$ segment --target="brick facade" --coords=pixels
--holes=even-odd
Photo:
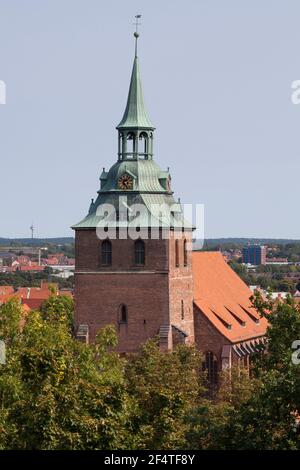
[[[149,239],[145,241],[145,265],[140,267],[134,265],[134,241],[130,239],[112,240],[112,265],[107,267],[101,265],[101,241],[97,238],[95,230],[76,230],[75,249],[76,253],[75,292],[75,324],[76,332],[80,325],[89,325],[89,339],[93,341],[98,330],[108,324],[115,324],[119,335],[119,341],[117,349],[120,352],[135,352],[146,339],[159,335],[162,325],[167,333],[167,342],[161,346],[166,349],[172,348],[172,337],[177,344],[180,337],[184,342],[193,343],[194,339],[192,274],[191,267],[191,254],[187,252],[187,266],[184,266],[184,239],[178,241],[179,251],[179,266],[175,266],[175,248],[174,233],[170,231],[170,238],[157,240]],[[122,322],[120,316],[120,309],[123,304],[127,308],[127,322]],[[176,327],[172,333],[172,325]],[[190,238],[190,233],[185,235]]]

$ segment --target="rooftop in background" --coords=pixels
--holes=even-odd
[[[48,299],[51,295],[51,291],[50,286],[52,286],[55,295],[63,295],[72,296],[72,291],[69,289],[59,290],[58,285],[59,284],[42,281],[40,287],[21,287],[15,290],[12,286],[0,286],[0,305],[7,302],[12,298],[19,298],[22,305],[26,306],[27,310],[34,309],[39,309],[44,301]]]

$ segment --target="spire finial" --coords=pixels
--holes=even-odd
[[[136,19],[134,24],[136,28],[135,33],[134,31],[135,43],[135,57],[137,57],[137,41],[139,37],[138,28],[141,24],[139,21],[142,15],[141,14],[137,14],[136,16],[135,14],[135,19]]]

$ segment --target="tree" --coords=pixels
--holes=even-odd
[[[50,285],[49,288],[52,294],[48,299],[44,301],[40,309],[41,314],[43,319],[50,322],[53,320],[64,323],[72,330],[73,322],[74,301],[72,297],[63,295],[57,296],[55,292],[54,287]]]
[[[188,428],[188,424],[185,418],[201,398],[204,389],[199,369],[201,363],[200,356],[195,348],[183,345],[177,346],[173,352],[161,352],[156,340],[150,340],[142,346],[137,356],[131,358],[126,365],[127,392],[134,398],[137,404],[132,417],[133,429],[136,437],[135,442],[135,448],[142,449],[183,449],[187,446],[185,437]]]
[[[131,399],[126,392],[122,360],[110,350],[116,343],[116,334],[113,327],[108,326],[97,337],[95,344],[87,346],[73,339],[70,329],[69,318],[66,314],[66,299],[52,298],[43,307],[43,312],[30,312],[22,326],[22,309],[15,299],[0,307],[0,337],[7,345],[6,364],[1,366],[0,385],[0,447],[11,449],[119,449],[124,448],[130,428],[128,422]],[[60,307],[62,311],[62,316],[57,315]]]
[[[257,293],[253,304],[260,311],[261,315],[267,317],[269,324],[267,332],[267,347],[264,355],[258,358],[255,370],[257,380],[255,388],[251,396],[232,413],[226,428],[226,447],[242,449],[300,449],[300,440],[299,427],[296,426],[300,408],[300,366],[291,361],[294,353],[292,347],[294,341],[300,339],[300,310],[290,297],[285,301],[273,302],[269,299],[265,302]]]

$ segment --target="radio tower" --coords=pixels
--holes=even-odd
[[[30,227],[31,233],[31,239],[35,238],[34,237],[34,228],[33,223]]]

